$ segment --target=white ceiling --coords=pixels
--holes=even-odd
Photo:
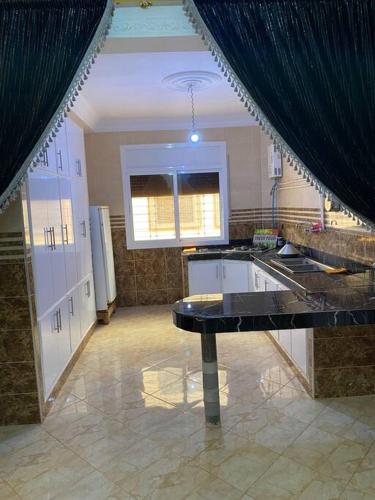
[[[197,70],[210,71],[222,75],[209,51],[192,51],[125,53],[103,53],[99,55],[74,109],[88,125],[94,131],[115,131],[190,128],[191,118],[191,110],[190,101],[187,94],[167,89],[162,84],[163,78],[175,72]],[[226,80],[222,79],[220,83],[209,89],[197,92],[195,96],[197,120],[197,127],[241,126],[255,124]]]

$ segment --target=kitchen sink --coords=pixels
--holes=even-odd
[[[321,263],[309,258],[305,257],[295,257],[297,258],[281,259],[272,259],[271,262],[277,266],[291,273],[301,273],[318,272],[322,272],[328,270],[333,270],[334,268],[330,266]]]

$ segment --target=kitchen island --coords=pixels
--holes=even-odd
[[[289,290],[242,293],[195,295],[176,302],[173,308],[173,321],[178,328],[201,334],[203,383],[206,421],[215,424],[220,423],[220,402],[218,384],[216,334],[224,332],[281,331],[290,330],[292,336],[301,328],[308,329],[308,363],[306,378],[310,394],[314,397],[332,397],[375,393],[375,283],[373,270],[364,268],[356,273],[345,275],[331,275],[324,273],[306,273],[293,277],[280,272],[271,262],[274,252],[251,257],[256,264],[289,285]]]

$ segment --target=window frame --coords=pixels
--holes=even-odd
[[[167,248],[172,247],[185,247],[194,246],[228,244],[229,240],[228,193],[229,194],[227,164],[226,142],[203,142],[192,145],[185,143],[170,143],[154,144],[124,145],[120,146],[125,219],[127,249]],[[130,181],[131,175],[159,175],[173,175],[174,216],[176,237],[172,239],[135,241],[134,235]],[[222,235],[217,237],[180,238],[180,233],[177,173],[203,173],[205,172],[217,172],[219,176],[220,223]],[[193,156],[193,161],[186,164],[181,163],[177,164],[175,158],[171,158],[169,165],[162,165],[159,158],[155,158],[155,149],[159,152],[161,157],[168,157],[168,152],[181,150],[183,155],[183,149],[197,153]],[[131,165],[127,158],[127,152],[138,150],[146,159],[145,165]],[[203,159],[207,156],[207,148],[215,148],[217,157],[214,167],[208,158],[207,164],[199,158],[200,153]],[[197,160],[194,165],[195,156]]]

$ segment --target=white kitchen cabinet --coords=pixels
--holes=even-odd
[[[43,157],[44,161],[27,178],[28,208],[38,323],[42,349],[42,363],[46,399],[47,398],[85,334],[96,320],[95,293],[92,272],[92,262],[89,223],[89,213],[83,131],[68,119],[66,128],[62,127]]]
[[[69,143],[69,162],[71,175],[74,222],[74,229],[77,259],[77,269],[78,281],[85,278],[88,274],[92,272],[92,260],[86,258],[86,255],[91,255],[90,225],[89,222],[89,205],[87,185],[84,142],[84,137],[83,132],[73,121],[68,121],[67,124],[68,137],[73,139]]]
[[[196,261],[188,261],[188,268],[189,290],[189,295],[204,294],[221,293],[222,289],[221,264],[222,260],[200,260]]]
[[[289,356],[291,353],[291,330],[289,329],[282,329],[278,330],[278,339],[279,343],[284,350]]]
[[[68,145],[69,167],[70,177],[73,178],[78,177],[84,182],[86,178],[85,146],[84,141],[84,137],[83,130],[76,124],[72,120],[68,119],[66,122],[66,131],[68,139]]]
[[[278,291],[278,284],[274,281],[272,279],[266,278],[265,279],[265,291]]]
[[[254,290],[256,292],[264,292],[266,287],[265,280],[265,276],[261,269],[257,266],[253,264],[252,269],[253,274]]]
[[[53,248],[51,252],[52,280],[53,303],[59,301],[63,297],[67,290],[65,263],[65,258],[62,233],[62,220],[60,199],[59,178],[51,175],[48,186],[49,199],[48,202],[48,210],[49,222],[52,232]]]
[[[52,231],[49,222],[48,212],[49,196],[48,186],[49,174],[44,171],[38,169],[29,175],[27,186],[29,210],[30,218],[32,222],[30,225],[30,233],[32,248],[32,254],[35,286],[36,290],[36,299],[37,315],[40,316],[52,306],[54,298],[51,292],[52,282],[52,273],[51,254],[53,247]]]
[[[64,299],[54,307],[52,311],[46,314],[39,322],[39,328],[41,340],[41,352],[45,397],[47,398],[57,379],[64,369],[71,355],[70,328],[68,314],[67,301]]]
[[[249,292],[249,284],[251,272],[249,262],[245,261],[235,260],[227,260],[223,259],[222,262],[222,293],[244,293]]]
[[[69,176],[69,167],[68,148],[66,130],[66,122],[63,122],[54,140],[55,150],[56,166],[56,170],[57,174],[64,176]]]
[[[67,296],[60,303],[58,308],[59,320],[59,331],[57,337],[58,341],[59,357],[60,366],[59,364],[59,373],[61,373],[70,359],[72,351],[71,342],[70,322],[69,317],[69,306]]]
[[[244,293],[254,291],[252,268],[252,262],[237,260],[225,259],[215,260],[207,260],[189,261],[188,265],[189,295],[217,293]]]
[[[61,211],[61,227],[62,239],[64,250],[65,267],[66,275],[66,287],[67,291],[71,290],[76,284],[78,280],[75,237],[74,228],[74,224],[73,203],[71,185],[71,179],[62,177],[59,180],[60,199]]]
[[[42,155],[38,157],[38,168],[39,168],[46,172],[61,175],[69,175],[69,164],[67,140],[65,122],[59,129],[53,142],[49,143],[47,149]]]
[[[59,341],[57,337],[59,332],[59,316],[58,307],[46,315],[38,322],[41,342],[41,355],[45,397],[47,398],[59,373],[60,363]]]
[[[75,289],[70,292],[67,298],[67,303],[69,319],[70,333],[70,340],[72,352],[74,352],[81,340],[84,335],[81,331],[81,322],[80,315],[81,317],[80,302],[80,288],[78,285]]]
[[[96,320],[95,294],[93,280],[93,275],[91,274],[81,283],[79,292],[80,298],[80,303],[81,325],[81,337],[83,337],[91,327]]]
[[[307,342],[308,334],[310,329],[292,329],[291,332],[291,356],[297,365],[304,374],[307,374]]]

